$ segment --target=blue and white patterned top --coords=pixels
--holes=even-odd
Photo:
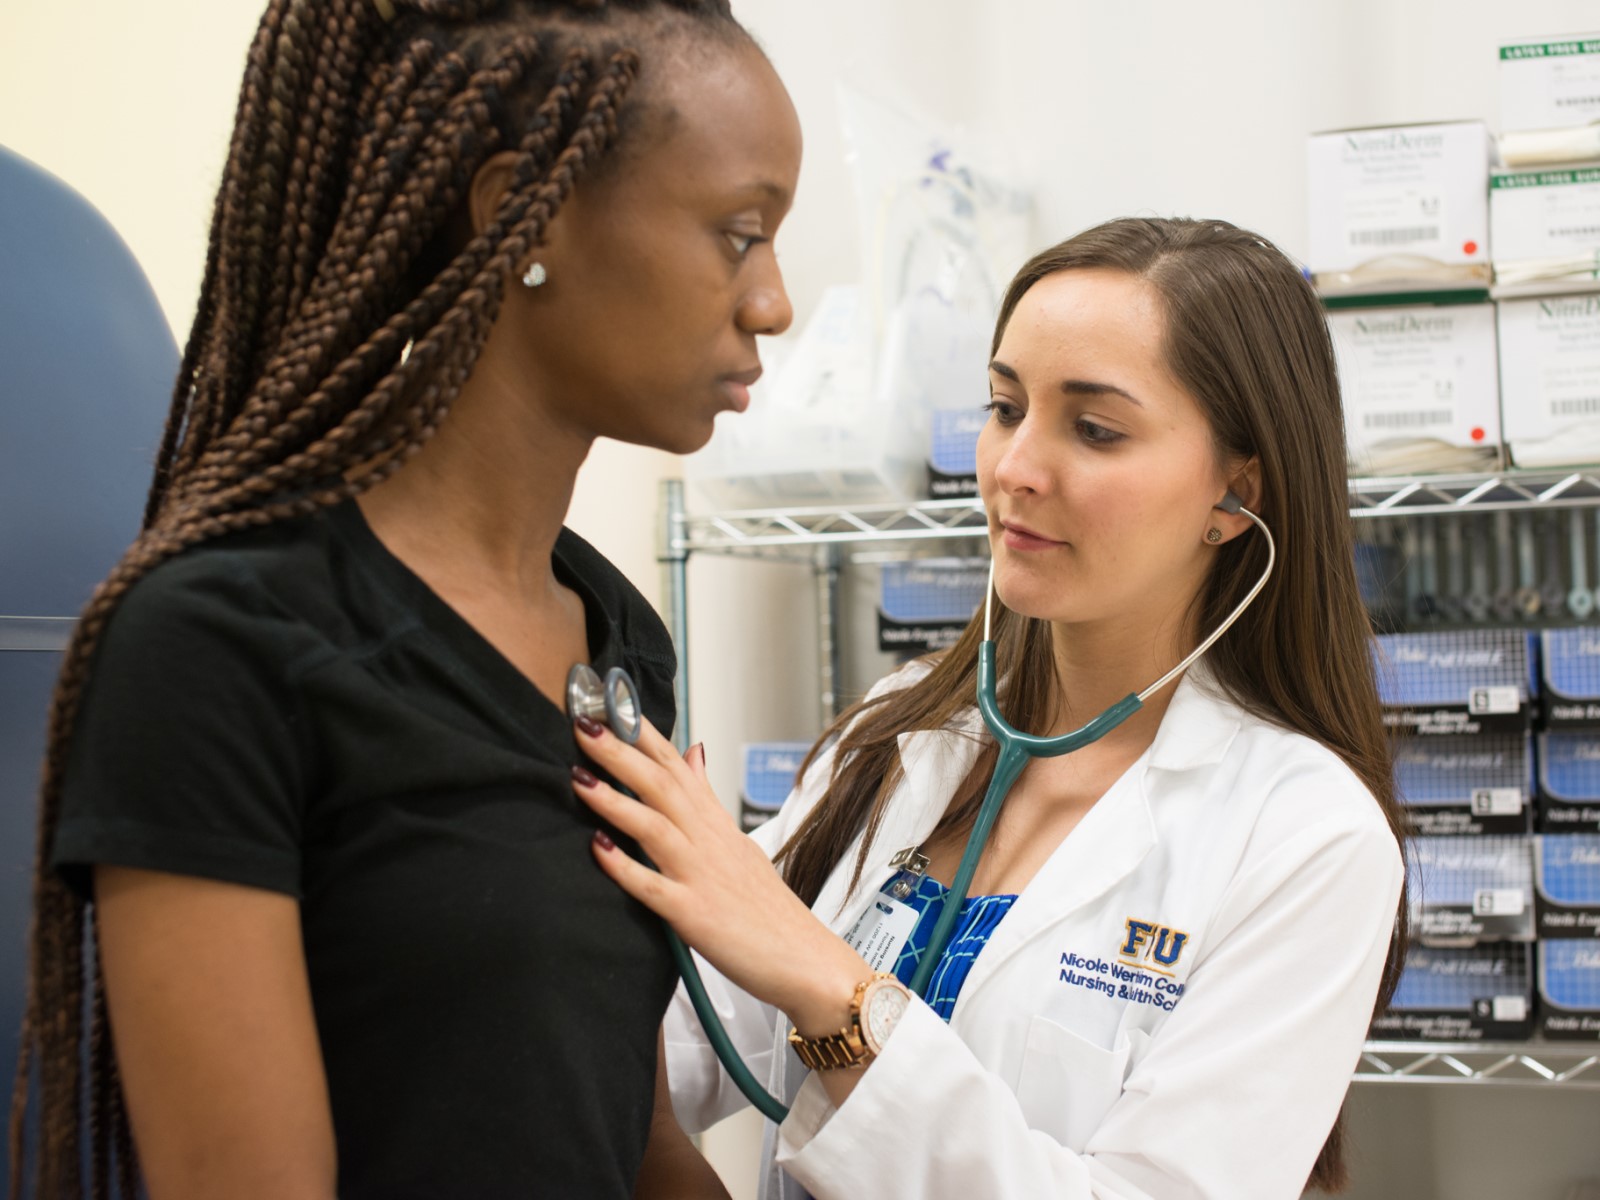
[[[960,913],[945,951],[929,982],[926,1002],[945,1022],[949,1021],[961,988],[978,954],[1016,899],[1015,895],[969,896],[961,905]],[[916,891],[902,902],[919,912],[917,924],[895,963],[893,973],[904,983],[909,984],[926,949],[949,892],[946,886],[924,875],[919,880]]]

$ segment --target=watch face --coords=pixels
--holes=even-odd
[[[863,1039],[874,1054],[881,1053],[890,1034],[909,1006],[909,994],[903,987],[892,981],[879,981],[870,987],[863,1001],[861,1019]]]

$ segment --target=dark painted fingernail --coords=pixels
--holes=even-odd
[[[587,737],[598,738],[604,733],[604,726],[594,719],[586,715],[580,715],[575,720],[576,725]]]
[[[607,834],[604,830],[597,829],[594,834],[593,840],[603,851],[610,851],[615,849],[615,843]]]
[[[571,769],[572,778],[579,785],[586,788],[596,787],[599,781],[595,775],[580,765],[574,765]]]

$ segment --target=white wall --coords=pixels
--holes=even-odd
[[[856,277],[854,205],[834,109],[833,82],[842,79],[962,130],[1037,192],[1036,244],[1042,245],[1110,215],[1144,213],[1220,216],[1257,229],[1299,256],[1306,246],[1303,140],[1311,130],[1355,124],[1496,116],[1494,44],[1502,37],[1593,30],[1600,22],[1593,0],[1226,0],[1208,5],[1161,0],[1111,4],[1072,0],[735,0],[736,9],[765,45],[794,94],[808,142],[799,201],[778,247],[801,321],[825,285]],[[40,4],[0,3],[0,142],[54,171],[102,207],[144,264],[182,340],[198,288],[211,196],[224,154],[240,68],[258,13],[258,0],[57,0]],[[805,736],[816,730],[809,577],[803,569],[705,559],[692,564],[691,659],[694,733],[707,741],[714,777],[725,797],[734,795],[738,745],[751,737]],[[603,444],[581,480],[571,519],[653,596],[660,591],[654,557],[656,481],[677,469],[667,456]],[[740,1195],[747,1194],[752,1147],[749,1123],[716,1132],[710,1141]],[[1449,1194],[1472,1200],[1464,1177]]]

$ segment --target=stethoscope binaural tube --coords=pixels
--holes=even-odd
[[[954,926],[983,849],[1009,790],[1031,758],[1063,755],[1102,738],[1143,706],[1143,702],[1185,671],[1228,630],[1263,589],[1275,565],[1275,542],[1265,524],[1230,492],[1216,508],[1247,516],[1266,537],[1269,557],[1262,575],[1226,619],[1172,670],[1138,694],[1129,695],[1077,730],[1051,738],[1027,734],[1013,728],[998,709],[992,632],[993,562],[985,604],[985,628],[978,659],[977,696],[980,715],[1000,747],[995,769],[943,907],[910,988],[922,997]],[[780,1125],[790,1111],[755,1079],[737,1052],[710,1000],[690,950],[670,927],[665,927],[668,943],[692,1004],[712,1046],[736,1086],[765,1117]],[[574,716],[572,679],[569,675],[569,711]],[[628,694],[638,696],[628,681]]]
[[[992,558],[985,601],[984,639],[979,648],[977,691],[979,712],[999,748],[996,766],[939,917],[912,981],[910,989],[922,997],[947,945],[994,822],[1011,786],[1031,758],[1060,756],[1103,738],[1143,706],[1143,702],[1184,672],[1232,626],[1264,587],[1275,565],[1275,542],[1265,523],[1242,505],[1231,490],[1216,508],[1248,517],[1265,536],[1269,557],[1261,576],[1225,620],[1170,671],[1139,693],[1127,696],[1078,729],[1052,738],[1026,734],[1011,726],[997,707],[992,618],[994,563]]]
[[[1013,783],[1032,758],[1060,756],[1101,739],[1143,706],[1141,696],[1129,695],[1078,729],[1049,739],[1016,731],[998,710],[994,661],[995,643],[986,636],[979,649],[978,672],[978,702],[981,716],[1000,747],[996,764],[956,873],[945,896],[943,907],[909,986],[912,991],[924,997],[931,978],[948,943],[994,823]],[[991,565],[990,592],[994,589]]]

